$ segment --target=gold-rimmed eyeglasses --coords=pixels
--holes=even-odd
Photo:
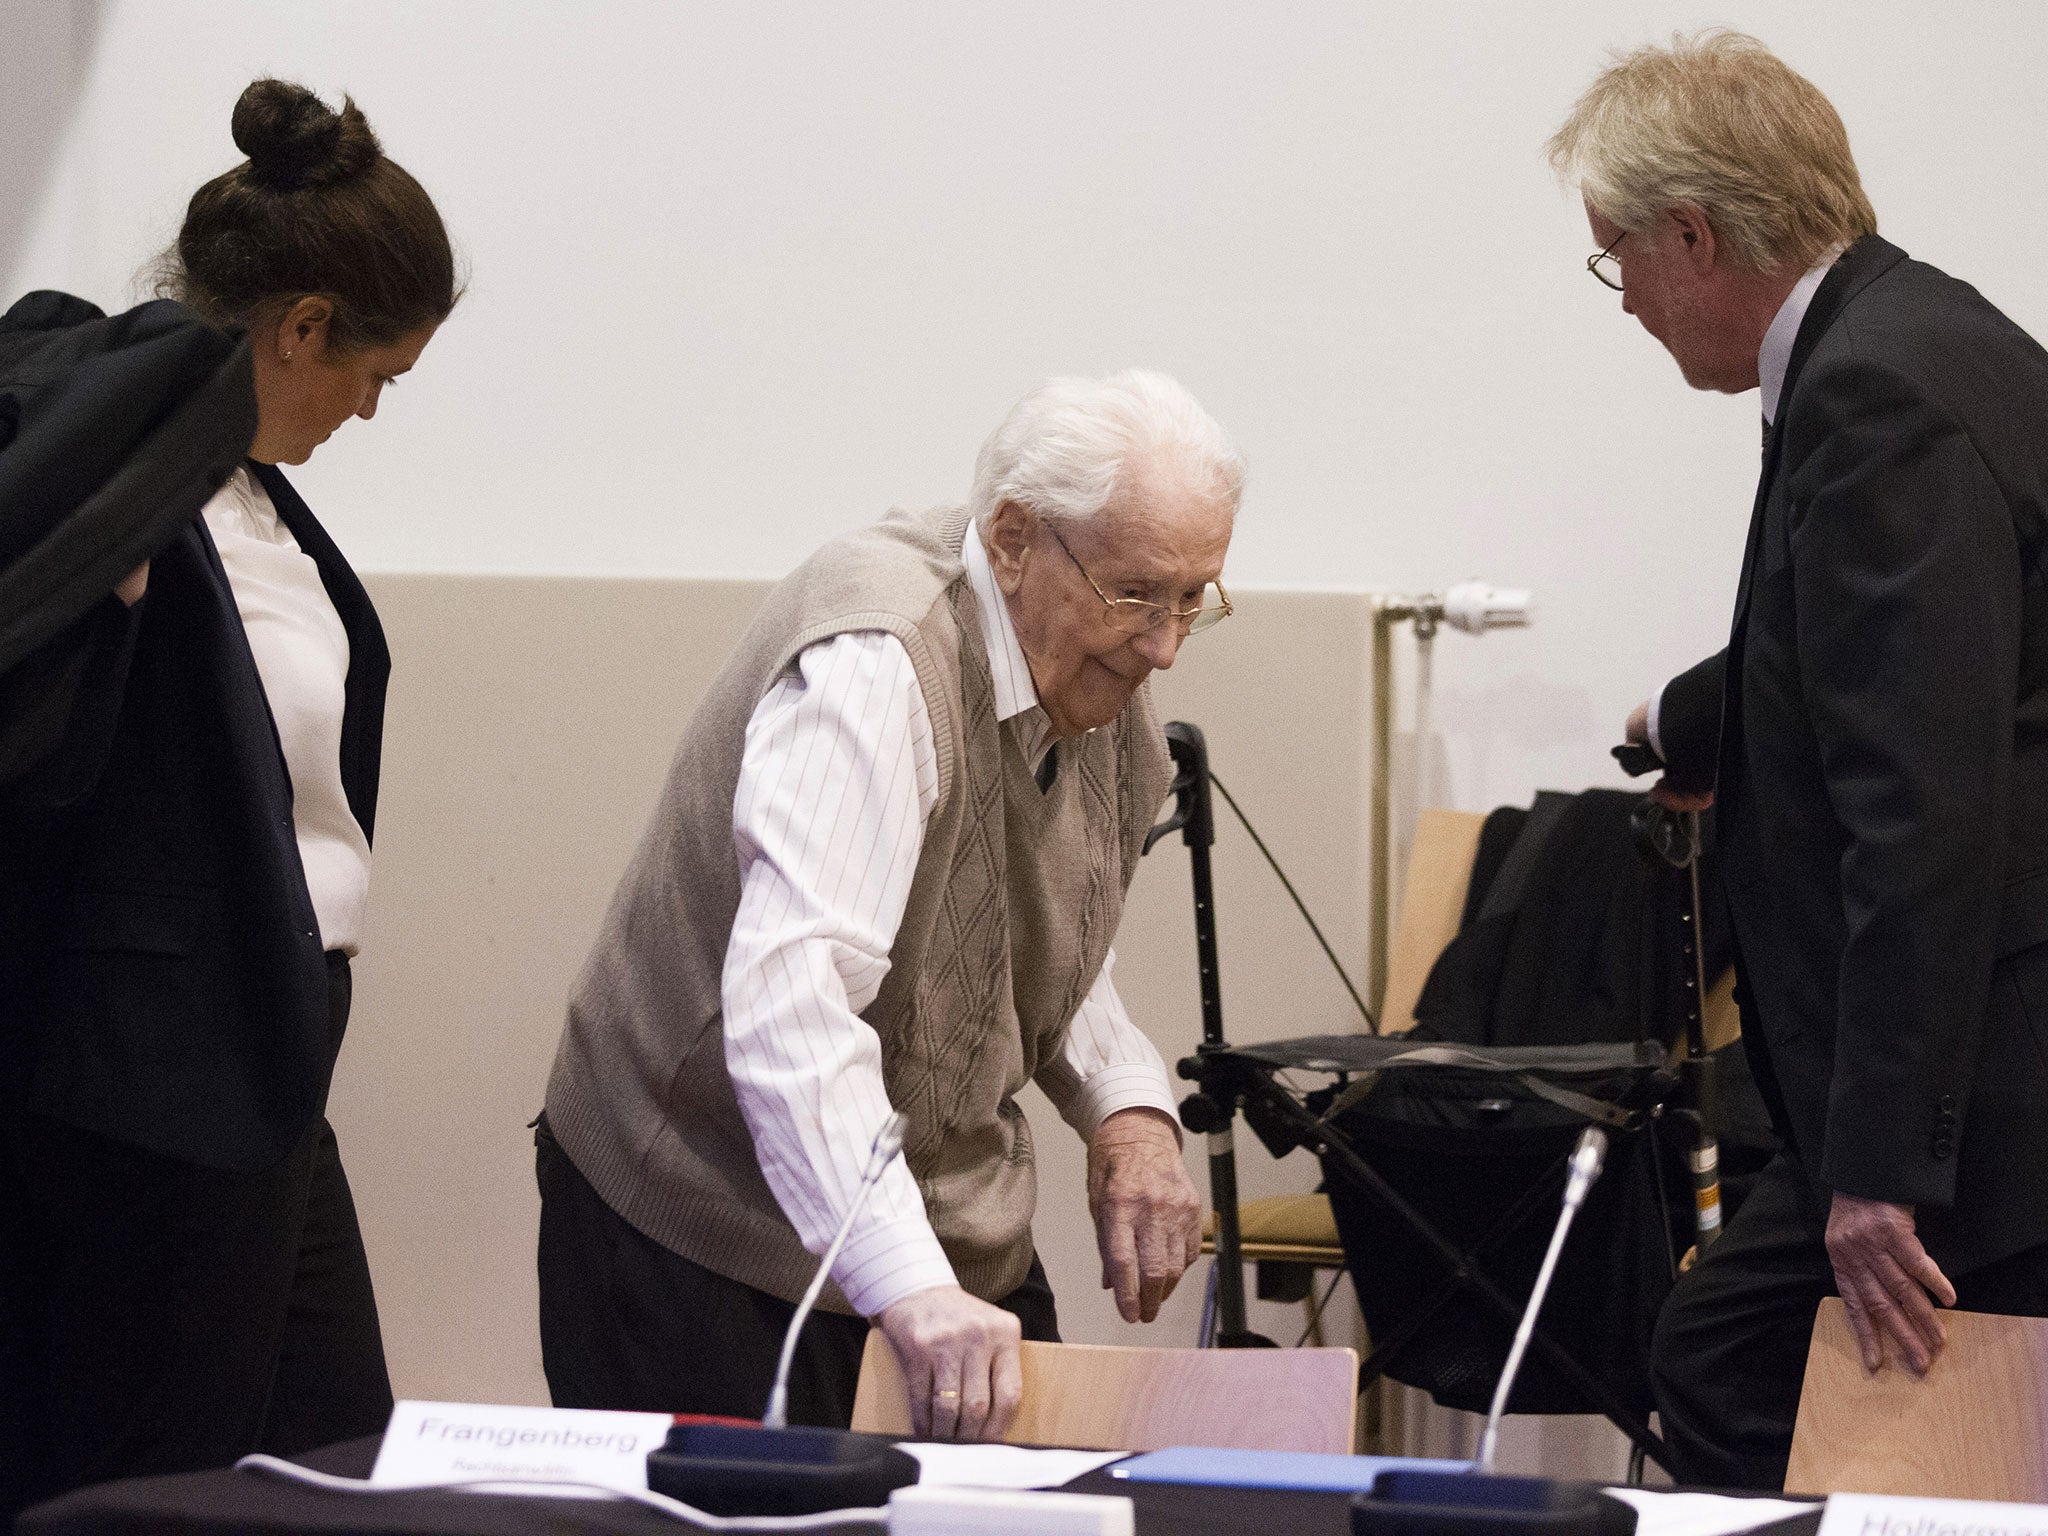
[[[1173,608],[1165,604],[1134,598],[1112,598],[1106,594],[1051,525],[1046,523],[1048,532],[1105,605],[1105,621],[1118,632],[1135,636],[1145,634],[1163,627],[1170,621],[1179,625],[1183,634],[1193,635],[1211,627],[1234,612],[1231,600],[1220,580],[1206,584],[1197,607],[1185,610]]]
[[[1625,291],[1620,259],[1615,254],[1616,249],[1627,236],[1625,232],[1605,248],[1589,258],[1586,263],[1587,270],[1607,287],[1616,291]]]

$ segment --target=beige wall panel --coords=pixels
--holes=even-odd
[[[682,724],[761,594],[764,582],[406,575],[370,579],[395,652],[371,920],[332,1104],[372,1255],[397,1390],[403,1395],[503,1402],[542,1402],[533,1267],[537,1212],[528,1121],[538,1108],[568,989],[651,806]],[[1163,717],[1192,719],[1208,733],[1215,770],[1243,803],[1348,961],[1362,956],[1365,604],[1356,595],[1248,593],[1232,622],[1193,641],[1155,688]],[[1226,1023],[1232,1038],[1247,1040],[1352,1028],[1356,1018],[1270,873],[1220,801],[1216,869]],[[1039,1240],[1071,1341],[1182,1345],[1193,1341],[1201,1270],[1152,1327],[1124,1326],[1103,1291],[1083,1194],[1084,1150],[1034,1090],[1027,1105],[1041,1149]],[[1187,856],[1177,837],[1158,847],[1139,875],[1118,942],[1118,982],[1133,1012],[1171,1065],[1200,1039]],[[1246,1198],[1312,1188],[1316,1170],[1303,1153],[1277,1164],[1246,1135],[1240,1149]],[[1258,1305],[1254,1324],[1290,1343],[1301,1326],[1298,1308]],[[1199,1188],[1207,1186],[1198,1144],[1188,1154]]]
[[[529,1121],[538,1110],[567,991],[649,809],[685,716],[764,588],[760,583],[402,576],[369,579],[394,651],[373,875],[372,911],[331,1109],[362,1216],[399,1395],[498,1402],[543,1402],[532,1271],[537,1218]]]

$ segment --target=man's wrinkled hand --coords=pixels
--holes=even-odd
[[[1917,1239],[1913,1207],[1835,1193],[1826,1228],[1826,1243],[1841,1295],[1866,1371],[1877,1372],[1887,1356],[1887,1340],[1915,1375],[1923,1375],[1946,1342],[1946,1330],[1933,1303],[1952,1307],[1957,1299],[1954,1288]]]
[[[914,1432],[920,1439],[998,1441],[1014,1419],[1021,1397],[1020,1323],[1016,1316],[972,1296],[956,1285],[918,1291],[892,1304],[873,1319],[894,1349],[907,1383]]]
[[[1114,1292],[1119,1313],[1126,1322],[1153,1321],[1182,1274],[1200,1255],[1202,1202],[1186,1172],[1176,1129],[1163,1113],[1150,1109],[1130,1109],[1108,1116],[1090,1141],[1088,1157],[1088,1197],[1103,1262],[1102,1285]]]

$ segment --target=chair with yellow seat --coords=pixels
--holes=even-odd
[[[1321,1193],[1271,1197],[1244,1203],[1240,1208],[1240,1244],[1243,1261],[1256,1265],[1258,1299],[1302,1303],[1305,1312],[1304,1343],[1317,1346],[1323,1345],[1322,1318],[1335,1278],[1317,1296],[1317,1276],[1345,1270],[1345,1258],[1330,1201]],[[1204,1313],[1203,1334],[1206,1339],[1214,1323],[1216,1277],[1212,1267]],[[1205,1216],[1201,1252],[1214,1258],[1216,1219],[1213,1210]]]
[[[1019,1412],[1004,1439],[1008,1443],[1141,1452],[1176,1445],[1349,1454],[1353,1450],[1357,1355],[1350,1348],[1230,1351],[1025,1343],[1021,1347],[1023,1390]],[[912,1432],[907,1386],[894,1352],[878,1329],[868,1335],[852,1418],[853,1430],[907,1436]]]

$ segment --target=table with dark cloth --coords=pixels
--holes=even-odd
[[[364,1496],[327,1491],[256,1474],[222,1471],[130,1479],[75,1492],[32,1509],[19,1518],[16,1536],[298,1536],[558,1536],[569,1531],[607,1536],[671,1536],[694,1528],[647,1508],[620,1501],[524,1498],[441,1491]],[[1117,1480],[1102,1468],[1067,1483],[1063,1491],[1132,1497],[1139,1536],[1217,1536],[1245,1531],[1348,1534],[1349,1495],[1139,1483]],[[366,1437],[293,1458],[309,1467],[343,1476],[368,1477],[381,1437]],[[1771,1536],[1814,1536],[1820,1517],[1815,1511],[1763,1528]],[[871,1531],[874,1527],[848,1526],[833,1530]]]

